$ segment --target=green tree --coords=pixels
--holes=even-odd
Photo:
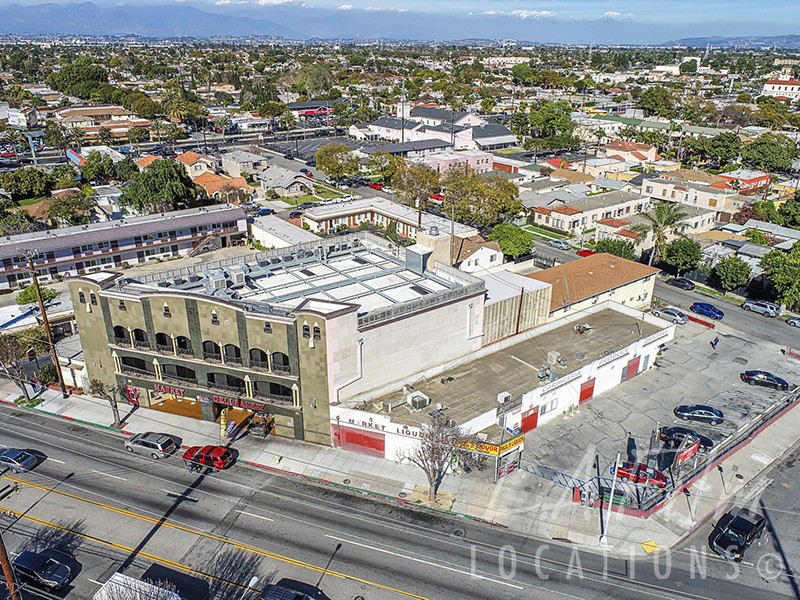
[[[503,223],[494,227],[488,238],[491,241],[496,241],[500,246],[504,254],[513,258],[525,255],[530,254],[535,245],[533,236],[528,232],[514,225]]]
[[[335,84],[335,78],[329,65],[323,62],[316,62],[302,66],[296,76],[292,87],[294,91],[304,93],[310,97],[313,98],[328,94]]]
[[[65,153],[69,146],[66,129],[62,126],[52,121],[48,121],[45,126],[45,141],[46,145],[58,150]]]
[[[631,227],[632,232],[640,234],[636,242],[641,243],[647,235],[652,235],[654,245],[649,260],[649,265],[659,261],[666,253],[667,240],[674,235],[681,235],[686,226],[682,221],[687,217],[687,213],[682,210],[679,205],[668,202],[660,202],[652,212],[640,213],[645,222]]]
[[[696,268],[702,259],[702,247],[700,243],[688,238],[682,237],[674,240],[667,244],[665,261],[671,266],[675,268],[679,277],[682,273]]]
[[[33,304],[38,302],[34,285],[30,284],[21,290],[17,297],[17,304],[22,305]],[[43,301],[46,302],[51,301],[61,294],[52,288],[45,286],[41,286],[40,291]]]
[[[638,99],[636,103],[637,108],[644,110],[646,116],[658,116],[666,118],[673,118],[676,113],[676,100],[673,94],[666,88],[662,86],[656,85],[645,90]]]
[[[286,103],[276,100],[270,100],[258,106],[259,115],[263,118],[276,118],[282,116],[287,109]]]
[[[742,154],[742,160],[747,166],[767,171],[788,171],[798,154],[797,146],[794,141],[785,135],[773,133],[765,133],[743,147]]]
[[[188,176],[182,165],[173,161],[165,160],[156,160],[145,171],[138,173],[124,190],[119,202],[124,206],[133,208],[137,212],[146,214],[190,208],[198,205],[198,191],[197,187]]]
[[[138,168],[132,157],[129,156],[124,159],[114,164],[114,177],[121,182],[126,182],[133,179],[139,172]]]
[[[89,223],[92,212],[96,205],[96,200],[93,192],[90,188],[87,190],[76,190],[69,193],[64,192],[59,199],[54,199],[47,211],[47,214],[50,219],[54,219],[65,222],[72,226],[79,225],[84,225]]]
[[[698,68],[698,64],[697,60],[688,60],[681,63],[679,68],[680,74],[684,74],[693,75],[697,73]]]
[[[744,285],[748,283],[751,275],[751,267],[745,262],[737,256],[729,256],[719,261],[714,269],[713,273],[720,286],[725,293]]]
[[[399,167],[398,163],[401,159],[383,151],[376,151],[369,156],[366,166],[370,173],[380,176],[383,181],[390,183],[397,173]]]
[[[79,167],[83,181],[88,182],[98,182],[105,183],[113,177],[115,173],[113,160],[108,156],[92,150],[86,158],[83,164]]]
[[[280,115],[280,121],[286,131],[290,131],[291,129],[295,128],[297,124],[297,120],[293,112],[287,109]]]
[[[630,241],[609,238],[598,240],[595,246],[595,250],[599,253],[608,253],[630,260],[636,260],[636,253],[633,245]]]
[[[127,136],[128,142],[133,145],[136,146],[146,140],[149,140],[150,135],[148,129],[144,127],[131,127],[128,131]]]
[[[566,148],[576,145],[576,140],[573,134],[575,123],[571,120],[572,107],[567,101],[554,101],[542,100],[534,103],[529,114],[529,133],[535,138],[542,140],[543,148],[555,149]]]
[[[800,191],[791,198],[782,204],[778,210],[778,213],[782,219],[784,225],[791,228],[800,229]]]
[[[533,69],[529,63],[520,63],[513,66],[511,71],[514,82],[520,85],[529,85],[533,78]]]
[[[98,141],[102,144],[100,145],[110,146],[114,144],[115,140],[114,136],[110,129],[105,127],[101,127],[98,131]]]
[[[766,274],[778,293],[779,301],[791,308],[797,307],[800,303],[800,243],[795,243],[787,253],[782,250],[773,250],[767,253],[761,260],[759,264]]]
[[[42,327],[37,327],[14,334],[0,334],[0,369],[22,392],[27,401],[31,399],[26,385],[28,378],[25,368],[25,359],[27,352],[32,348],[37,355],[47,351],[46,337]]]
[[[709,155],[714,157],[721,163],[727,163],[733,161],[738,157],[742,150],[742,145],[741,140],[738,135],[732,132],[723,132],[715,136],[708,141],[708,151]]]
[[[79,152],[81,150],[86,139],[86,134],[83,129],[76,125],[71,128],[67,131],[67,136],[69,143],[76,147]]]
[[[754,98],[751,93],[745,92],[739,92],[736,98],[736,102],[742,104],[751,104],[754,102]]]
[[[749,229],[745,232],[744,236],[753,243],[766,246],[770,245],[770,241],[766,234],[761,231],[757,229]]]
[[[496,175],[479,175],[470,170],[451,169],[445,173],[441,183],[444,190],[444,203],[453,207],[456,220],[476,226],[491,226],[506,220],[510,216],[518,214],[523,210],[519,200],[519,189],[516,185],[504,178]]]
[[[10,194],[14,201],[44,196],[54,189],[55,179],[54,175],[46,170],[35,167],[23,167],[12,171],[0,174],[0,187]]]
[[[317,168],[327,175],[331,179],[335,181],[339,181],[350,175],[355,174],[358,170],[359,165],[358,160],[352,152],[342,143],[332,142],[320,148],[317,152],[315,156]]]

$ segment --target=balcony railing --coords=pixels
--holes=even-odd
[[[241,357],[231,356],[227,356],[227,354],[224,358],[224,362],[227,364],[231,364],[242,365],[242,359]]]
[[[225,392],[232,392],[238,394],[245,394],[246,390],[243,384],[241,387],[235,386],[230,386],[226,384],[207,382],[206,386],[207,388]]]
[[[185,377],[164,373],[162,373],[162,380],[166,382],[181,384],[190,384],[197,385],[197,377]]]
[[[220,353],[213,353],[203,352],[203,359],[209,362],[220,363],[222,362]]]
[[[156,374],[157,373],[137,368],[123,364],[121,366],[121,373],[131,375],[141,378],[157,380]]]
[[[147,341],[134,340],[133,344],[134,348],[138,349],[147,350],[151,350],[151,346],[149,342]]]
[[[277,365],[273,363],[272,367],[272,371],[276,373],[283,374],[291,374],[291,370],[290,366],[286,365]]]
[[[172,345],[160,344],[156,343],[156,348],[157,352],[164,354],[170,354],[170,355],[174,354],[174,349]]]
[[[253,397],[269,401],[270,403],[290,406],[293,405],[293,398],[291,395],[289,396],[273,394],[255,389],[254,388]]]
[[[250,360],[249,364],[251,368],[265,371],[269,371],[269,362],[265,361]]]
[[[192,349],[190,348],[182,348],[178,347],[177,350],[177,355],[183,357],[192,358],[194,357],[194,353]]]
[[[115,335],[114,340],[114,344],[119,346],[123,346],[130,347],[131,343],[130,339],[122,337],[116,337]]]

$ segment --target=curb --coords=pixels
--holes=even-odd
[[[64,415],[60,415],[33,407],[22,406],[11,401],[0,399],[0,404],[24,410],[32,411],[42,415],[55,417],[72,422],[116,433],[121,433],[128,436],[134,435],[133,433],[124,429],[118,429],[111,426],[104,425]]]

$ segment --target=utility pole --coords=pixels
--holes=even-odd
[[[9,600],[21,600],[21,596],[17,587],[13,569],[10,562],[2,535],[0,535],[0,566],[6,581],[9,593]]]
[[[37,275],[33,260],[38,252],[29,250],[24,252],[28,262],[28,266],[32,276],[35,291],[50,352],[54,367],[63,398],[68,398],[69,394],[67,393],[55,346],[53,342],[51,330],[44,303],[42,298]]]
[[[605,516],[605,521],[600,538],[600,545],[607,547],[608,545],[608,531],[612,509],[614,502],[614,497],[617,480],[617,473],[620,463],[621,453],[618,452],[614,465],[614,471],[609,500],[607,504],[607,512]]]

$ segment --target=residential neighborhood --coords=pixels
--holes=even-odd
[[[179,599],[425,599],[577,597],[795,598],[800,546],[793,531],[800,419],[800,49],[790,38],[691,38],[630,43],[620,37],[588,43],[434,36],[419,22],[419,39],[350,33],[341,20],[395,18],[399,26],[421,9],[355,5],[308,6],[308,32],[280,24],[299,2],[222,3],[193,7],[154,5],[149,28],[173,35],[134,33],[145,21],[123,20],[139,7],[95,5],[96,32],[73,33],[89,6],[72,6],[62,32],[45,33],[0,23],[0,514],[5,523],[0,558],[8,598]],[[498,7],[458,15],[491,25],[513,19],[530,27],[579,25],[558,12]],[[636,29],[646,21],[609,10],[592,24]],[[63,8],[34,4],[17,8],[28,27]],[[188,32],[203,18],[204,36]]]

